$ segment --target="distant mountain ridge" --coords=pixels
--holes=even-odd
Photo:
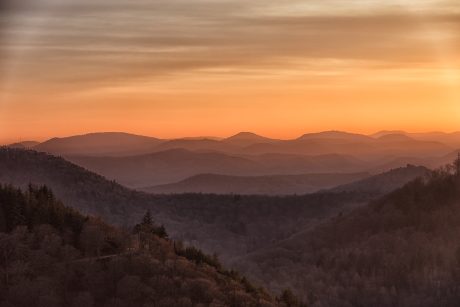
[[[289,285],[302,294],[305,288],[305,278],[315,273],[314,267],[322,267],[337,258],[324,258],[321,253],[328,251],[315,248],[319,232],[309,233],[326,225],[328,230],[324,240],[333,251],[336,234],[334,226],[339,219],[349,219],[348,211],[361,208],[371,201],[374,203],[383,193],[364,189],[355,189],[344,191],[325,191],[308,195],[275,197],[261,196],[195,194],[169,195],[151,195],[127,189],[114,182],[92,173],[61,158],[28,150],[0,148],[0,182],[25,187],[30,183],[46,184],[54,190],[58,198],[85,213],[98,215],[111,222],[121,225],[131,225],[139,221],[146,210],[150,209],[157,223],[164,224],[172,238],[194,245],[210,253],[217,252],[225,263],[245,272],[271,289],[276,291]],[[370,224],[379,227],[377,215],[373,215],[372,221],[360,218],[355,226],[365,230],[353,232],[357,235],[367,236],[365,229]],[[306,282],[318,281],[314,289],[321,292],[322,274],[320,279],[310,278]],[[286,283],[286,275],[279,272],[288,272],[289,276],[296,276],[293,284]],[[306,271],[304,267],[295,265],[303,261],[313,265]],[[356,278],[345,278],[347,282],[359,283]],[[417,215],[402,216],[408,219],[412,217],[417,222]],[[415,195],[406,199],[415,201],[419,198]],[[383,237],[377,241],[383,244],[387,240]],[[359,267],[369,262],[359,262]],[[383,228],[393,224],[382,224]],[[404,191],[414,191],[409,187]],[[339,267],[341,262],[333,262]],[[338,233],[346,235],[345,230]],[[392,250],[390,244],[386,250]],[[314,257],[310,257],[310,252],[314,253]]]
[[[28,149],[32,148],[40,144],[40,142],[34,141],[21,141],[19,142],[18,142],[7,145],[7,147],[15,148],[19,148]]]
[[[199,173],[214,172],[226,174],[238,174],[243,173],[247,174],[255,172],[260,168],[257,162],[241,157],[233,156],[218,152],[197,152],[184,149],[173,148],[167,150],[140,155],[123,157],[105,157],[71,156],[67,157],[67,159],[77,164],[131,187],[142,187],[148,185],[154,185],[181,180]]]
[[[413,141],[414,139],[405,134],[393,133],[395,134],[386,134],[378,137],[376,138],[380,141],[388,142],[397,141]]]
[[[254,133],[250,132],[240,132],[240,133],[224,139],[221,141],[228,143],[239,146],[243,146],[243,147],[258,143],[269,143],[281,141],[279,140],[273,139],[258,135]]]
[[[326,131],[314,133],[309,133],[305,134],[298,138],[297,139],[297,140],[320,139],[346,140],[347,141],[368,141],[372,140],[372,138],[368,136],[360,134],[334,130],[330,130],[332,131]]]
[[[34,146],[33,149],[40,151],[63,155],[77,155],[81,154],[99,156],[115,156],[148,153],[154,150],[155,146],[159,145],[163,141],[156,138],[130,134],[121,132],[105,132],[101,133],[93,133],[82,135],[73,136],[61,138],[54,138]]]
[[[208,139],[175,139],[171,140],[167,140],[157,145],[151,152],[156,152],[168,150],[173,149],[184,149],[192,151],[213,151],[225,153],[233,153],[239,150],[238,146],[233,145],[235,144],[226,143],[220,140]]]
[[[364,203],[376,196],[368,193],[325,193],[319,195],[287,196],[280,197],[195,194],[165,195],[153,195],[128,189],[114,182],[58,157],[29,150],[0,148],[0,182],[26,188],[29,183],[44,184],[52,188],[58,198],[70,206],[84,213],[103,217],[106,221],[118,225],[131,225],[139,220],[148,208],[154,214],[158,223],[164,224],[173,238],[192,243],[208,252],[219,252],[224,260],[240,255],[276,240],[283,238],[307,224],[316,222],[337,213]]]
[[[231,154],[213,151],[194,151],[183,149],[170,149],[145,155],[122,157],[105,157],[71,156],[65,157],[70,161],[130,187],[139,188],[156,185],[174,183],[199,174],[208,173],[237,176],[292,175],[298,175],[308,173],[326,173],[332,170],[337,173],[363,172],[365,168],[363,162],[352,157],[340,155],[331,155],[309,156],[276,154],[254,155],[245,155]]]
[[[408,166],[398,168],[379,174],[350,183],[334,187],[329,191],[338,192],[368,192],[384,194],[392,191],[417,178],[423,178],[429,175],[432,171],[425,167],[421,166],[407,165]]]
[[[273,139],[250,132],[241,132],[226,138],[208,137],[191,137],[171,139],[162,139],[119,132],[104,132],[50,139],[39,144],[28,144],[36,150],[63,155],[100,155],[113,156],[133,155],[178,148],[202,151],[219,151],[228,153],[251,154],[276,153],[312,155],[336,153],[360,155],[375,154],[380,152],[400,154],[416,153],[428,155],[445,154],[450,150],[460,147],[460,132],[448,133],[407,133],[403,131],[382,131],[369,135],[339,131],[324,131],[315,133],[308,133],[293,139]],[[398,142],[410,142],[403,147]],[[387,141],[384,147],[379,140]],[[414,147],[409,152],[407,147]],[[396,144],[388,144],[394,140]],[[425,142],[422,146],[417,142]],[[403,140],[403,136],[409,137]]]
[[[460,148],[460,131],[450,132],[451,133],[441,132],[424,132],[414,133],[398,130],[390,131],[386,131],[384,130],[370,135],[371,137],[378,138],[385,135],[394,134],[404,135],[412,138],[416,140],[425,141],[435,141],[440,142],[452,147],[456,148]]]
[[[211,174],[231,176],[260,176],[297,175],[313,173],[379,173],[411,163],[431,168],[441,165],[447,156],[457,148],[432,139],[422,138],[415,134],[409,134],[399,131],[383,131],[371,136],[341,131],[324,131],[315,133],[307,133],[296,139],[285,140],[268,138],[251,132],[241,132],[223,139],[199,137],[198,138],[162,139],[118,132],[93,133],[62,138],[54,138],[39,144],[29,143],[15,145],[21,148],[28,148],[61,156],[79,165],[96,172],[131,188],[140,188],[177,183],[190,177],[201,174]],[[254,193],[275,191],[269,186],[274,183],[273,178],[268,181],[257,180],[259,187],[250,188],[239,184],[241,188],[234,186],[236,191],[244,191]],[[299,192],[303,187],[291,180],[291,186],[279,190],[282,195],[286,191]],[[455,138],[456,134],[442,134],[443,137]],[[217,189],[213,191],[223,190],[232,192],[232,189]],[[304,186],[308,192],[313,190]],[[278,182],[285,185],[287,181]]]
[[[214,174],[201,174],[193,176],[176,183],[143,188],[144,192],[167,194],[190,193],[214,193],[218,194],[275,195],[304,194],[315,192],[320,190],[361,179],[369,176],[369,173],[325,173],[323,174],[285,175],[247,176],[234,176]]]

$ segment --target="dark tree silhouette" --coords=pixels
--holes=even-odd
[[[173,242],[160,238],[156,233],[158,228],[165,233],[164,227],[156,227],[149,212],[138,226],[139,231],[146,231],[150,236],[150,242],[155,248],[136,253],[125,251],[123,239],[127,237],[121,230],[108,225],[98,219],[84,216],[66,207],[55,199],[50,189],[43,187],[38,188],[31,186],[24,192],[13,187],[0,185],[0,212],[6,219],[5,232],[0,233],[0,306],[26,307],[35,305],[51,307],[70,306],[250,306],[276,306],[275,299],[263,291],[251,286],[247,280],[228,274],[217,265],[211,265],[215,259],[192,247],[188,248],[183,258],[173,247]]]
[[[149,226],[153,226],[154,223],[153,220],[151,213],[151,212],[149,209],[144,216],[142,222],[143,225]]]
[[[457,157],[453,164],[454,165],[455,173],[455,174],[458,178],[460,175],[460,152],[459,152]]]

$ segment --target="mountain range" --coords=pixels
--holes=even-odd
[[[217,253],[224,264],[242,271],[251,279],[277,293],[288,286],[310,304],[324,304],[335,306],[345,303],[352,305],[356,302],[374,306],[430,306],[442,299],[445,304],[457,301],[453,287],[457,276],[456,258],[460,248],[456,242],[458,210],[458,175],[443,171],[432,172],[423,167],[409,165],[311,194],[296,196],[259,196],[200,194],[156,195],[131,190],[59,157],[24,149],[2,148],[0,152],[0,182],[26,188],[31,184],[45,184],[53,189],[57,197],[73,208],[86,213],[99,216],[112,223],[126,227],[139,221],[147,210],[151,210],[156,223],[165,225],[172,239],[195,245],[209,253]]]
[[[298,232],[287,239],[258,250],[237,260],[234,265],[256,281],[262,281],[271,285],[271,289],[290,287],[297,290],[298,294],[311,305],[319,304],[330,306],[456,306],[460,300],[459,294],[455,290],[459,281],[459,256],[460,246],[456,238],[460,232],[457,221],[460,215],[460,177],[458,173],[438,172],[427,178],[420,178],[368,204],[350,212],[333,218],[316,227]]]
[[[139,156],[111,157],[67,156],[68,160],[105,176],[127,186],[137,188],[175,182],[197,175],[209,173],[231,176],[261,176],[284,175],[299,175],[307,173],[354,172],[360,172],[366,170],[365,163],[349,156],[330,154],[331,155],[309,156],[278,154],[248,155],[237,155],[218,152],[200,152],[183,149],[171,149]],[[239,190],[234,190],[233,193],[239,193]]]
[[[241,132],[228,138],[206,137],[167,139],[162,139],[119,132],[109,132],[95,133],[59,138],[54,138],[38,144],[28,144],[33,148],[40,151],[63,155],[116,156],[136,155],[175,148],[180,148],[199,151],[208,150],[238,153],[285,153],[308,154],[312,155],[333,153],[340,154],[347,154],[357,153],[361,155],[398,154],[404,154],[415,153],[419,155],[432,155],[455,149],[460,146],[460,132],[448,133],[435,132],[431,133],[407,133],[403,131],[381,131],[371,135],[367,135],[337,131],[325,131],[323,132],[305,134],[297,138],[285,140],[268,138],[249,132]]]
[[[30,183],[38,185],[44,184],[52,188],[58,198],[70,206],[84,213],[103,217],[106,221],[118,225],[130,225],[138,221],[147,210],[151,210],[157,221],[165,226],[172,237],[191,243],[208,252],[218,252],[225,262],[287,237],[294,233],[340,213],[362,205],[383,194],[364,181],[363,188],[349,189],[343,192],[326,191],[308,195],[275,197],[261,195],[257,196],[202,194],[156,195],[131,190],[61,158],[29,150],[2,148],[0,152],[0,183],[12,184],[26,189]],[[387,177],[392,177],[391,187],[396,188],[419,176],[422,172],[416,167],[407,167],[407,171],[400,169],[389,171],[397,175],[382,176],[382,186],[388,183]]]
[[[308,193],[340,183],[335,181],[328,185],[309,185],[301,176],[312,178],[316,175],[319,181],[331,174],[360,173],[376,174],[409,164],[420,165],[430,168],[436,168],[452,160],[452,156],[456,154],[456,141],[459,133],[437,133],[413,134],[400,131],[384,131],[371,135],[367,135],[337,131],[326,131],[317,133],[309,133],[292,140],[272,139],[249,132],[242,132],[227,138],[205,137],[173,139],[162,139],[116,132],[98,133],[51,139],[41,143],[27,142],[11,144],[11,147],[26,148],[61,156],[89,170],[97,173],[128,187],[148,191],[167,193],[200,192],[247,194],[262,194],[279,195]],[[209,183],[210,175],[216,176],[213,188]]]
[[[138,154],[147,153],[153,151],[155,147],[162,143],[162,140],[156,138],[117,132],[106,132],[102,133],[93,133],[62,138],[53,138],[31,147],[36,150],[61,155],[80,155],[103,156],[114,156]]]

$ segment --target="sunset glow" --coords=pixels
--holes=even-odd
[[[369,133],[384,129],[402,129],[412,131],[459,130],[460,114],[460,2],[454,0],[392,1],[346,1],[331,0],[321,1],[253,1],[231,0],[157,1],[85,0],[77,2],[68,0],[37,0],[33,1],[7,1],[0,13],[0,143],[29,139],[42,140],[54,136],[62,136],[97,131],[123,131],[165,138],[204,135],[228,136],[239,131],[252,131],[273,137],[292,138],[307,132],[333,129]]]

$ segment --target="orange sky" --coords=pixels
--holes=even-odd
[[[460,2],[452,0],[386,1],[348,1],[346,6],[340,0],[304,1],[291,0],[287,3],[271,0],[244,1],[240,0],[159,0],[155,1],[89,0],[35,0],[19,7],[9,0],[0,10],[0,143],[100,131],[123,131],[160,137],[207,135],[227,136],[240,131],[252,131],[269,136],[285,138],[296,137],[306,132],[333,129],[369,133],[384,129],[400,129],[412,131],[460,130]]]

